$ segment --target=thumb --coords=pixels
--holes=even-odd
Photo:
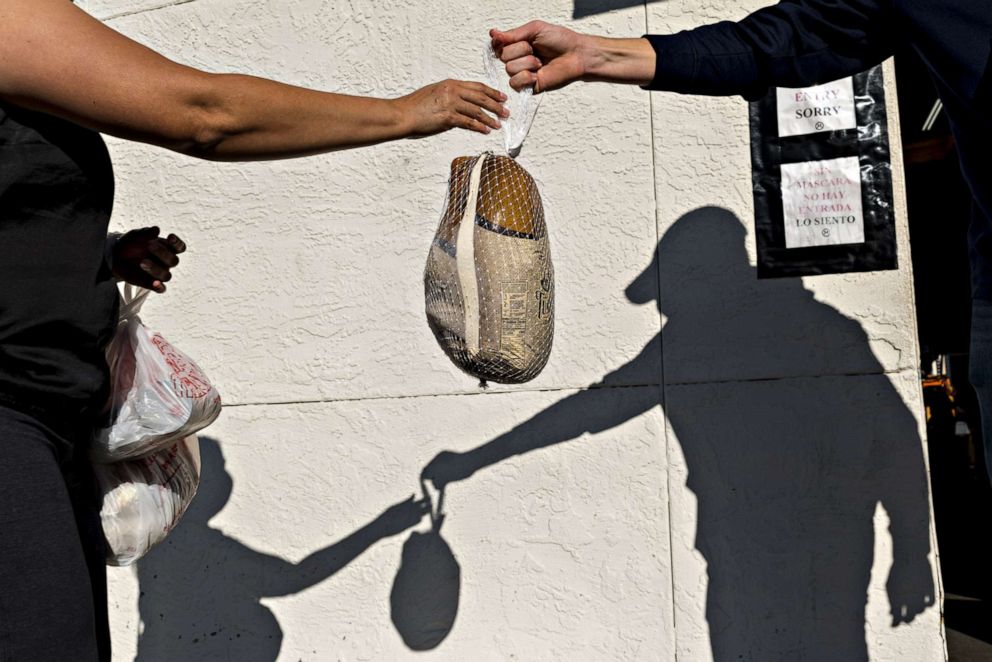
[[[540,68],[534,75],[534,93],[539,94],[560,89],[579,79],[580,74],[571,63],[564,61],[556,60]]]
[[[500,49],[510,44],[518,42],[531,42],[536,39],[538,35],[545,25],[542,21],[532,21],[522,26],[508,31],[501,31],[493,28],[490,32],[494,49]]]

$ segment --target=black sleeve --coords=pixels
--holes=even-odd
[[[646,89],[719,96],[741,95],[748,99],[761,98],[771,86],[800,87],[826,82],[857,73],[879,63],[891,55],[898,28],[890,0],[783,0],[779,4],[759,10],[738,23],[722,22],[671,35],[647,35],[657,54],[656,76]]]

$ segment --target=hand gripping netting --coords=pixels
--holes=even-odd
[[[507,384],[524,383],[536,377],[548,362],[554,332],[554,277],[548,235],[540,193],[532,177],[512,158],[487,153],[477,157],[460,157],[452,163],[447,199],[442,218],[430,250],[425,275],[426,308],[429,324],[443,350],[459,368],[481,380]]]

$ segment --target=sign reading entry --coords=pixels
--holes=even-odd
[[[853,78],[849,77],[841,80],[817,86],[804,88],[780,88],[776,90],[778,113],[779,136],[784,137],[816,133],[827,131],[853,129],[857,127]]]

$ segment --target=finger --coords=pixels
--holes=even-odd
[[[529,87],[534,87],[536,88],[538,80],[537,74],[535,72],[527,71],[523,71],[511,77],[509,83],[512,89],[519,91]]]
[[[169,234],[166,240],[172,249],[174,253],[179,254],[185,252],[187,248],[186,244],[175,234]]]
[[[500,103],[485,94],[475,92],[464,95],[463,99],[468,102],[476,105],[499,117],[506,118],[510,116],[510,112]]]
[[[179,263],[179,258],[172,250],[170,246],[165,242],[161,240],[157,240],[148,244],[149,252],[164,266],[170,268],[177,266]]]
[[[165,282],[171,280],[171,274],[168,268],[167,268],[153,260],[147,258],[141,261],[140,266],[142,270],[153,278]]]
[[[535,95],[559,89],[579,79],[580,74],[566,63],[556,61],[541,68],[536,72],[521,72],[520,76],[526,76],[530,83],[522,83],[521,89],[529,85],[533,86]],[[514,79],[511,78],[511,87]]]
[[[507,100],[507,95],[500,91],[482,83],[476,82],[466,82],[462,85],[470,92],[480,93],[498,102],[503,102]]]
[[[516,42],[503,47],[500,58],[505,64],[516,59],[533,55],[534,52],[531,43],[525,42]]]
[[[129,234],[133,236],[139,236],[143,238],[147,237],[149,239],[158,237],[161,229],[157,226],[151,226],[149,227],[139,228],[132,230],[125,234]]]
[[[151,283],[150,289],[159,294],[165,293],[167,288],[166,288],[165,284],[158,280],[156,280]]]
[[[453,121],[453,126],[465,129],[486,135],[490,134],[492,130],[491,128],[479,120],[467,115],[461,113],[457,113]]]
[[[505,69],[507,73],[511,77],[519,73],[526,71],[536,72],[543,66],[541,61],[536,56],[526,56],[507,62]]]
[[[515,42],[525,41],[530,42],[535,39],[545,24],[540,21],[532,21],[522,26],[508,31],[491,30],[490,35],[492,38],[494,47],[502,48]]]
[[[456,107],[456,111],[467,117],[480,122],[491,129],[498,129],[502,126],[499,120],[490,115],[478,105],[467,102],[463,102]]]

